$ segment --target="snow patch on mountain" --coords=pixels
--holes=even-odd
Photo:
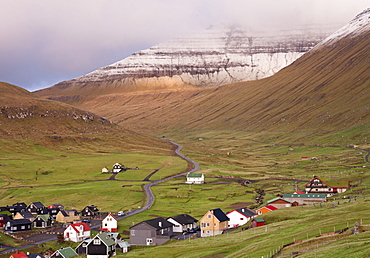
[[[292,29],[269,31],[254,31],[238,26],[217,26],[195,35],[176,39],[154,46],[148,49],[139,51],[124,59],[113,64],[103,67],[83,76],[69,81],[79,83],[115,81],[122,84],[127,83],[137,86],[155,81],[157,85],[165,82],[170,83],[171,78],[174,84],[182,84],[200,87],[207,86],[217,86],[235,82],[261,79],[272,75],[290,64],[330,34],[334,29],[326,29],[309,26]],[[158,79],[163,77],[167,79],[163,81]]]
[[[370,7],[359,14],[352,20],[346,25],[341,28],[332,34],[324,40],[318,44],[315,48],[317,48],[323,45],[331,44],[344,38],[345,37],[349,36],[354,37],[362,33],[370,30]]]

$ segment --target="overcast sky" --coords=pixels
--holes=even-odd
[[[51,86],[59,82],[83,75],[96,69],[120,60],[139,50],[145,49],[158,43],[183,35],[206,28],[211,25],[223,23],[237,23],[255,28],[275,25],[288,26],[292,24],[327,24],[332,23],[345,25],[359,13],[369,7],[368,0],[204,0],[43,0],[0,0],[0,81],[8,82],[32,91]]]

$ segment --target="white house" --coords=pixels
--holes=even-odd
[[[186,183],[189,184],[204,184],[204,174],[202,173],[188,173],[186,177],[187,177],[187,179]]]
[[[82,241],[85,239],[90,237],[90,229],[87,224],[82,222],[83,223],[78,223],[72,224],[67,227],[64,232],[64,237],[65,241],[69,241],[78,242]]]
[[[170,223],[174,224],[173,228],[173,232],[178,232],[182,233],[197,227],[197,220],[191,216],[187,214],[182,214],[180,215],[179,215],[167,218],[167,221],[172,222]]]
[[[116,232],[117,230],[117,220],[110,212],[102,221],[102,225],[100,229],[101,231]]]
[[[248,221],[257,216],[257,215],[254,211],[250,210],[247,208],[239,208],[241,209],[236,209],[230,212],[226,213],[226,216],[230,219],[228,222],[228,227],[231,228],[243,225],[247,223]]]

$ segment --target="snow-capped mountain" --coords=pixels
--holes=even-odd
[[[175,39],[168,42],[162,43],[145,50],[139,51],[116,63],[103,67],[83,76],[57,84],[64,88],[70,84],[77,85],[95,82],[104,82],[104,86],[111,83],[114,87],[123,86],[127,89],[138,89],[175,88],[187,86],[201,87],[206,86],[217,86],[229,83],[265,78],[272,75],[284,67],[290,64],[325,38],[338,28],[321,28],[309,26],[286,30],[266,30],[254,31],[238,26],[221,26],[217,27],[211,27],[205,31],[196,35]]]
[[[350,36],[356,36],[366,31],[370,31],[370,7],[359,14],[345,26],[340,28],[340,29],[335,32],[318,44],[316,47],[321,47],[319,46],[331,44],[345,37]]]

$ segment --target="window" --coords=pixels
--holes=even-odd
[[[135,230],[131,230],[131,236],[135,236]]]
[[[214,223],[214,227],[216,227],[216,223]]]
[[[94,245],[100,245],[101,243],[99,238],[95,238],[97,239],[94,239]]]
[[[209,213],[208,218],[211,219],[211,215]]]
[[[23,225],[22,224],[21,229],[25,229],[25,226]]]
[[[244,220],[245,219],[241,217],[240,220]]]
[[[206,223],[207,227],[211,226],[210,225],[210,223]]]

